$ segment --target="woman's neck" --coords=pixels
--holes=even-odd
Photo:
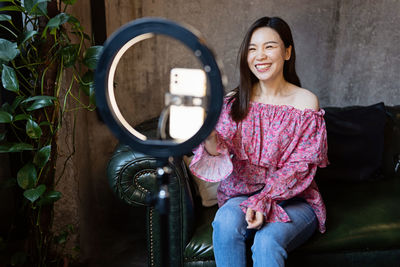
[[[280,79],[276,79],[272,81],[259,81],[256,85],[255,83],[255,88],[253,88],[254,92],[254,96],[258,98],[273,99],[285,96],[287,96],[289,89],[289,83],[282,78]]]

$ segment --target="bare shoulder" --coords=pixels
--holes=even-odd
[[[319,110],[319,102],[318,98],[315,94],[308,90],[303,88],[297,87],[295,96],[294,101],[294,106],[302,110],[307,109],[311,109],[317,111]]]

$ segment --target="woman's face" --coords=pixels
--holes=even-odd
[[[283,75],[283,71],[284,61],[290,58],[291,47],[285,48],[284,44],[277,32],[271,28],[267,27],[263,27],[255,30],[251,37],[249,45],[247,59],[248,65],[253,74],[261,81],[267,81]]]

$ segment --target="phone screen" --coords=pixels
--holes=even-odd
[[[193,136],[200,128],[203,125],[205,114],[204,108],[199,106],[181,106],[171,105],[170,110],[170,114],[169,133],[172,138],[180,140],[186,140]],[[178,68],[173,68],[170,72],[170,93],[176,95],[186,95],[200,97],[206,96],[206,83],[207,81],[205,72],[200,69]]]

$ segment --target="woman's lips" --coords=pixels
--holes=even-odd
[[[260,64],[256,64],[255,67],[258,72],[265,72],[269,70],[272,64],[270,63],[264,63]]]

